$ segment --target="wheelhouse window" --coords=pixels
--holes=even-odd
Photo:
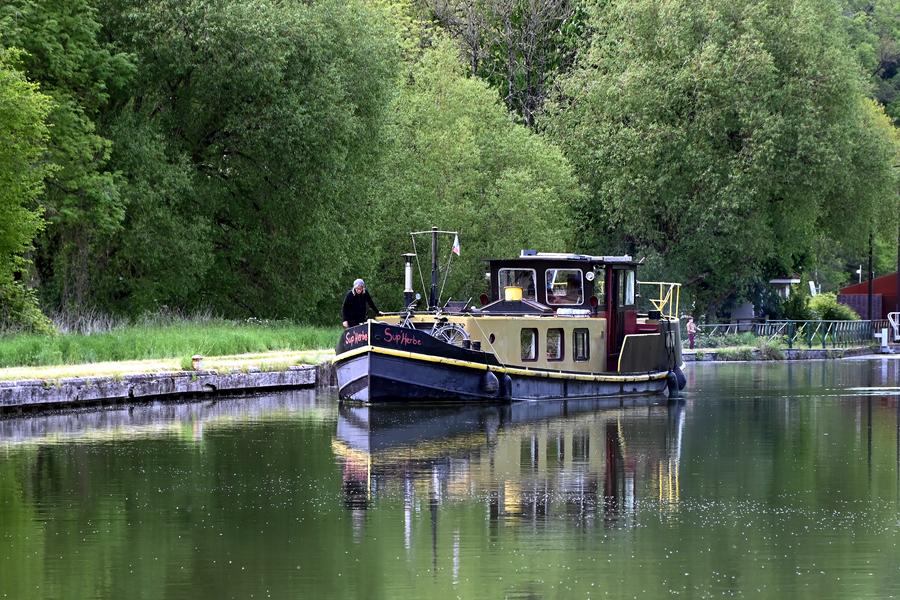
[[[548,361],[561,361],[564,357],[564,338],[563,329],[559,328],[552,328],[548,330],[547,335],[546,348]]]
[[[625,284],[625,306],[631,306],[635,304],[635,288],[636,282],[635,273],[634,269],[626,271]]]
[[[504,289],[508,287],[518,287],[522,289],[522,297],[525,299],[536,301],[536,273],[534,269],[523,269],[503,268],[499,270],[498,276],[499,294],[502,299],[504,296]]]
[[[599,266],[593,270],[594,278],[593,282],[594,286],[593,295],[597,297],[600,305],[605,309],[607,301],[605,296],[606,274],[605,267]]]
[[[635,270],[621,270],[617,272],[618,282],[618,294],[619,306],[633,306],[635,303]]]
[[[576,328],[573,332],[573,357],[575,361],[586,361],[590,359],[589,337],[588,330],[584,328]]]
[[[521,329],[521,361],[537,361],[538,336],[537,329],[529,328]]]
[[[551,305],[579,305],[583,303],[584,296],[583,287],[583,272],[579,269],[547,269],[545,273],[546,285],[547,303]]]

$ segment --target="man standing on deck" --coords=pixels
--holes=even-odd
[[[346,328],[355,326],[366,321],[366,310],[368,305],[377,315],[381,314],[366,289],[363,279],[356,279],[351,290],[346,294],[342,307],[342,325]]]

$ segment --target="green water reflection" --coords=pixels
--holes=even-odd
[[[0,420],[0,598],[355,598],[634,597],[887,598],[900,592],[900,476],[900,359],[834,362],[698,365],[688,371],[689,391],[684,404],[537,403],[501,407],[339,408],[334,396],[308,391],[206,402],[150,405]]]

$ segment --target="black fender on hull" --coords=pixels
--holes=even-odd
[[[681,367],[675,367],[674,372],[677,380],[678,390],[680,391],[684,389],[686,385],[686,377]]]
[[[512,379],[509,374],[503,373],[500,378],[500,397],[505,400],[511,400],[512,396],[513,384]]]
[[[500,389],[500,382],[497,376],[491,370],[487,370],[482,377],[481,386],[482,392],[490,396],[495,396],[499,395]]]
[[[680,399],[682,396],[682,391],[686,385],[686,377],[681,367],[675,367],[673,370],[669,371],[666,377],[666,383],[668,391],[668,396],[670,400]]]

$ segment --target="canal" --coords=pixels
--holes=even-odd
[[[688,370],[688,391],[682,404],[579,402],[408,409],[339,408],[334,394],[306,391],[188,403],[147,404],[106,409],[0,419],[0,598],[118,599],[331,598],[721,598],[889,598],[900,594],[900,359],[812,362],[696,364]]]

